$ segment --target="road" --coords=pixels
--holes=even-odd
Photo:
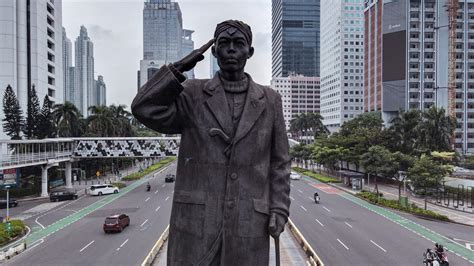
[[[147,179],[143,179],[122,190],[119,194],[99,197],[85,196],[75,201],[67,201],[45,213],[30,218],[26,221],[33,229],[27,241],[30,247],[28,250],[8,261],[6,265],[140,265],[169,222],[174,183],[164,183],[165,174],[177,172],[175,163],[149,179],[153,191],[146,192],[146,183]],[[131,219],[131,225],[120,233],[104,234],[102,227],[105,217],[115,213],[127,213]]]
[[[292,181],[291,188],[291,219],[326,265],[418,265],[422,263],[422,254],[426,249],[434,246],[433,240],[440,243],[449,248],[448,257],[452,265],[471,265],[474,261],[474,252],[467,249],[461,241],[451,241],[455,238],[473,238],[472,227],[449,223],[428,221],[378,207],[369,204],[337,189],[305,177],[300,180]],[[313,194],[316,190],[321,197],[321,204],[314,204]],[[461,256],[454,255],[453,251],[458,252]],[[471,262],[461,257],[469,258]]]

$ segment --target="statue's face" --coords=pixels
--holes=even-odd
[[[223,71],[232,72],[243,70],[246,64],[247,59],[249,59],[253,54],[254,48],[249,45],[243,33],[235,28],[231,28],[219,34],[216,40],[215,46],[212,47],[212,51],[213,55],[217,58],[218,64]]]

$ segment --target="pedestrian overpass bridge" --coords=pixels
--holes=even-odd
[[[42,170],[42,196],[48,196],[47,192],[48,176],[47,172],[49,168],[60,165],[58,163],[65,163],[66,187],[72,187],[72,162],[82,159],[101,158],[152,158],[173,156],[177,156],[179,147],[180,137],[129,137],[127,138],[60,138],[36,140],[0,140],[0,170],[5,170],[33,166],[41,166]]]

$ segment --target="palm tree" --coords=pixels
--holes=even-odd
[[[303,113],[292,119],[290,123],[290,132],[298,137],[296,138],[301,140],[301,136],[307,136],[310,131],[315,138],[323,134],[327,134],[329,133],[328,129],[324,126],[322,122],[323,118],[320,114],[316,113]]]
[[[67,101],[63,104],[58,104],[54,105],[54,111],[52,112],[53,118],[58,128],[58,133],[59,137],[77,137],[81,136],[84,131],[84,129],[80,120],[82,116],[80,112],[73,103]]]
[[[404,113],[401,109],[396,117],[391,121],[391,125],[389,129],[390,135],[393,139],[393,146],[398,150],[406,154],[413,154],[416,148],[415,145],[418,134],[417,130],[422,118],[421,114],[423,114],[418,110],[412,109]]]
[[[114,125],[114,115],[110,109],[106,106],[92,106],[87,109],[92,113],[88,118],[88,126],[87,133],[89,136],[102,137],[111,137],[115,136],[116,127],[118,127],[121,125]]]
[[[134,135],[132,125],[131,127],[131,122],[132,114],[126,110],[126,105],[110,105],[109,108],[112,114],[113,114],[115,129],[115,136],[128,137],[132,136]]]
[[[417,141],[421,148],[426,151],[430,152],[435,151],[449,151],[453,150],[453,137],[454,131],[456,127],[456,119],[452,117],[446,115],[444,108],[437,109],[436,107],[430,107],[429,109],[424,111],[422,115],[422,119],[421,123],[419,123],[417,132],[419,132]]]

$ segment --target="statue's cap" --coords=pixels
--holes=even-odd
[[[252,43],[252,34],[251,27],[245,23],[241,21],[237,20],[227,20],[223,22],[222,22],[217,25],[215,30],[214,37],[217,41],[218,36],[223,32],[230,28],[235,28],[244,34],[245,37],[249,45],[253,44]]]

